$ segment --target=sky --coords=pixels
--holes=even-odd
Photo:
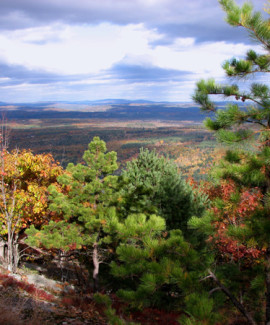
[[[222,63],[233,56],[239,58],[243,57],[248,49],[257,47],[249,38],[245,30],[229,26],[225,21],[225,16],[217,0],[35,0],[0,0],[0,102],[73,101],[96,100],[111,98],[117,98],[135,100],[141,99],[157,101],[175,101],[182,102],[191,101],[191,96],[198,80],[212,77],[221,82],[225,81],[224,73],[221,67]],[[266,0],[253,0],[256,10],[262,10]],[[236,0],[237,4],[243,4],[243,0]]]

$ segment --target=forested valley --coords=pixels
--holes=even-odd
[[[231,58],[222,65],[229,80],[228,84],[218,84],[212,79],[198,81],[193,96],[194,101],[208,117],[204,123],[207,131],[197,124],[184,127],[141,129],[116,129],[108,150],[106,142],[109,132],[92,130],[90,143],[85,145],[82,157],[63,154],[64,163],[60,164],[61,153],[54,159],[50,148],[41,152],[31,151],[28,145],[10,150],[9,143],[11,137],[8,125],[2,120],[0,147],[0,319],[1,324],[158,324],[206,325],[270,324],[270,89],[263,77],[270,71],[270,36],[269,21],[264,15],[270,13],[266,7],[264,14],[255,11],[249,2],[240,7],[232,0],[219,0],[231,26],[246,29],[262,48],[260,53],[250,49],[244,59]],[[196,160],[200,165],[199,171],[186,161],[191,133],[195,139],[203,139],[208,156],[200,150]],[[215,98],[219,102],[221,97],[226,100],[228,106],[221,108],[215,105]],[[117,153],[109,148],[114,146],[119,149],[121,164],[117,161]],[[243,89],[236,84],[241,78],[247,86]],[[170,140],[163,140],[163,134],[170,131]],[[135,132],[137,141],[127,135]],[[201,147],[198,141],[195,151]],[[73,148],[83,144],[79,141]]]

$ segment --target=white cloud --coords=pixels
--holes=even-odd
[[[57,24],[46,27],[29,28],[23,31],[8,32],[0,35],[0,51],[2,59],[12,64],[19,64],[31,69],[36,68],[63,74],[81,74],[96,73],[109,68],[114,64],[124,59],[138,63],[147,61],[162,68],[186,70],[200,74],[207,71],[215,76],[222,74],[221,63],[233,55],[242,56],[249,47],[243,44],[229,44],[224,42],[196,44],[194,38],[178,38],[172,45],[152,47],[151,42],[160,38],[156,30],[148,30],[142,24],[134,25],[118,26],[105,23],[95,26],[72,26]]]
[[[1,100],[7,100],[13,90],[18,95],[17,100],[24,100],[75,99],[98,99],[106,97],[137,98],[143,98],[157,100],[190,100],[190,96],[195,86],[196,79],[212,77],[219,78],[223,77],[224,73],[221,67],[222,63],[233,56],[242,57],[250,47],[241,43],[217,42],[197,43],[194,37],[178,37],[170,44],[154,46],[155,42],[164,38],[164,34],[153,28],[151,29],[142,23],[138,24],[118,25],[110,23],[102,23],[98,25],[69,25],[57,22],[51,25],[4,32],[0,36],[0,57],[1,61],[31,69],[47,71],[55,74],[83,76],[79,79],[53,82],[49,84],[40,86],[23,84],[0,89]],[[170,81],[157,83],[148,81],[129,84],[119,80],[114,75],[110,81],[107,71],[117,63],[138,66],[145,66],[191,72],[196,75],[185,76],[183,82]],[[160,5],[166,0],[148,0],[145,6],[153,6],[157,1]],[[1,84],[7,79],[0,79]]]
[[[23,31],[17,31],[5,33],[0,36],[0,51],[2,59],[12,64],[20,64],[30,68],[41,68],[50,71],[66,74],[70,74],[95,73],[103,69],[107,69],[115,63],[121,60],[125,56],[130,54],[135,55],[143,55],[149,51],[149,47],[148,43],[154,40],[158,37],[154,32],[145,28],[141,24],[137,25],[118,26],[105,23],[95,26],[72,26],[56,24],[52,26],[46,27],[30,28]]]
[[[166,68],[171,68],[193,72],[203,77],[211,76],[214,77],[219,77],[225,74],[221,66],[224,61],[231,58],[233,56],[243,56],[249,48],[249,46],[242,44],[233,44],[222,42],[195,44],[191,42],[191,46],[176,46],[182,43],[176,41],[172,47],[164,46],[159,46],[156,50],[155,63],[161,67]]]

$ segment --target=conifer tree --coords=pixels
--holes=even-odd
[[[206,127],[215,132],[217,139],[224,143],[231,144],[246,143],[248,150],[240,149],[230,149],[215,172],[215,177],[230,180],[236,186],[234,191],[214,201],[213,212],[207,212],[202,219],[192,218],[190,225],[208,234],[211,238],[225,234],[225,238],[235,244],[238,250],[242,247],[260,252],[260,257],[254,257],[253,262],[249,266],[257,275],[252,284],[249,275],[246,279],[245,290],[254,288],[264,286],[266,301],[265,324],[270,325],[270,223],[269,219],[270,175],[270,89],[267,83],[263,83],[264,78],[270,70],[270,34],[269,19],[265,19],[260,12],[254,12],[251,3],[245,3],[241,8],[232,0],[219,0],[220,4],[226,13],[226,19],[229,24],[235,27],[242,27],[247,30],[251,38],[261,45],[262,52],[258,53],[253,50],[249,50],[244,59],[232,58],[224,63],[223,67],[228,77],[233,80],[238,79],[246,80],[250,78],[259,80],[242,89],[235,83],[231,84],[217,84],[213,79],[198,81],[193,99],[200,104],[202,111],[214,114],[214,118],[207,118],[205,122]],[[213,272],[209,270],[209,276],[226,295],[230,298],[233,303],[245,316],[251,324],[256,324],[253,315],[249,313],[244,301],[233,294],[233,288],[235,289],[234,277],[238,264],[234,262],[233,256],[231,262],[227,263],[227,268],[223,267],[224,272],[219,271],[219,276],[226,276],[227,288]],[[243,212],[239,210],[239,205],[243,197],[244,192],[247,198],[254,199],[248,203],[255,202],[254,193],[261,193],[262,197],[254,210],[250,212],[247,206],[245,218]],[[212,99],[214,95],[232,99],[241,103],[232,102],[228,104],[226,109],[218,109]],[[227,230],[226,222],[234,218]],[[222,227],[217,229],[219,222],[223,222]],[[226,265],[226,260],[223,255],[222,263]],[[254,146],[248,145],[252,139]]]
[[[117,157],[115,152],[110,152],[106,153],[106,143],[95,136],[83,156],[84,164],[69,164],[65,173],[57,178],[59,186],[51,186],[49,189],[51,202],[50,209],[64,216],[64,220],[59,223],[51,221],[49,225],[40,230],[31,227],[27,232],[29,237],[28,242],[32,245],[42,245],[48,248],[56,248],[61,249],[65,252],[74,249],[81,249],[82,245],[91,251],[93,270],[94,290],[98,290],[98,282],[99,266],[102,261],[102,255],[100,251],[104,242],[110,242],[110,237],[104,230],[109,219],[115,215],[114,203],[117,195],[118,177],[111,174],[118,168],[116,161]]]
[[[194,215],[200,216],[207,204],[206,197],[196,193],[180,174],[175,163],[167,158],[158,155],[155,151],[151,151],[142,148],[137,158],[127,163],[127,167],[122,174],[127,183],[123,188],[123,200],[121,203],[123,213],[127,216],[132,213],[140,213],[148,214],[155,213],[165,218],[168,229],[181,229],[185,235],[186,230],[187,220]]]
[[[137,307],[156,306],[160,307],[166,305],[167,308],[183,303],[183,298],[195,290],[202,287],[198,280],[203,273],[206,265],[209,262],[207,258],[203,259],[200,256],[183,237],[181,230],[176,230],[166,231],[166,224],[164,218],[154,215],[134,214],[121,221],[115,217],[108,225],[110,232],[117,238],[119,243],[116,251],[117,257],[111,264],[111,271],[114,276],[123,280],[118,291],[118,295],[133,306]]]

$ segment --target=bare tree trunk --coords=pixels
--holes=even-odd
[[[5,250],[6,242],[2,239],[0,239],[0,260],[5,260],[6,258],[5,254]]]
[[[16,235],[15,241],[13,243],[13,273],[16,273],[17,271],[18,266],[19,262],[19,248],[18,239],[18,235]]]
[[[237,299],[217,278],[214,273],[209,270],[209,276],[206,278],[211,278],[215,281],[218,286],[224,293],[232,302],[235,307],[242,313],[251,325],[257,325],[257,324],[252,317],[241,303]],[[268,325],[270,325],[270,323],[265,323]]]
[[[13,273],[16,273],[19,261],[19,250],[18,243],[17,238],[18,240],[18,236],[16,233],[15,239],[13,234],[8,233],[7,253],[7,259],[6,257],[8,268],[8,270]]]
[[[64,274],[65,266],[67,259],[65,253],[61,250],[58,251],[58,256],[57,267],[59,267],[61,271],[61,282],[65,282],[67,279],[67,271],[66,274]]]
[[[96,241],[93,246],[93,253],[92,257],[94,269],[93,272],[93,288],[94,292],[98,292],[99,286],[98,280],[99,270],[99,266],[100,262],[98,256],[98,244]]]
[[[8,224],[8,234],[7,251],[7,258],[8,270],[11,272],[13,272],[13,266],[12,268],[13,262],[13,249],[12,240],[11,229],[11,225],[9,221]]]

